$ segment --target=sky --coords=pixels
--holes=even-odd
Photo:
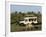
[[[18,12],[22,11],[20,12],[25,11],[23,12],[27,11],[25,12],[29,11],[33,11],[36,12],[40,11],[41,13],[42,9],[41,6],[37,6],[31,5],[10,5],[10,8],[11,12],[18,11]]]

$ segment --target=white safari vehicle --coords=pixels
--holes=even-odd
[[[20,21],[20,24],[24,24],[24,25],[33,23],[37,23],[37,17],[35,16],[33,17],[25,17],[23,21]]]

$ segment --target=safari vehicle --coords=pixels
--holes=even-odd
[[[20,21],[20,24],[22,25],[33,24],[31,23],[37,24],[37,17],[36,16],[32,16],[28,17],[30,16],[26,16],[23,21]]]

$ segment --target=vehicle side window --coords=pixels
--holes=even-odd
[[[28,20],[31,21],[31,19]]]
[[[33,19],[29,19],[29,21],[33,21]]]
[[[36,21],[36,19],[33,20]]]
[[[29,21],[27,20],[26,18],[25,22]]]

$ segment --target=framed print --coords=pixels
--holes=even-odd
[[[10,17],[11,16],[10,20],[11,18],[10,25],[11,23],[10,27],[11,29],[10,30],[11,32],[24,31],[41,31],[42,29],[42,7],[41,6],[29,5],[17,5],[11,4],[10,7],[10,13],[11,11],[10,15],[11,13]]]
[[[17,35],[19,37],[20,34],[20,36],[21,37],[23,37],[21,35],[28,35],[29,33],[29,37],[31,35],[36,35],[34,34],[38,35],[41,34],[45,34],[44,31],[45,31],[44,27],[45,29],[44,24],[43,20],[44,22],[43,18],[44,20],[43,16],[44,18],[44,12],[43,14],[44,10],[44,3],[33,3],[29,2],[31,3],[27,2],[6,2],[6,36],[9,37],[7,36],[11,37],[11,36],[15,37]]]

